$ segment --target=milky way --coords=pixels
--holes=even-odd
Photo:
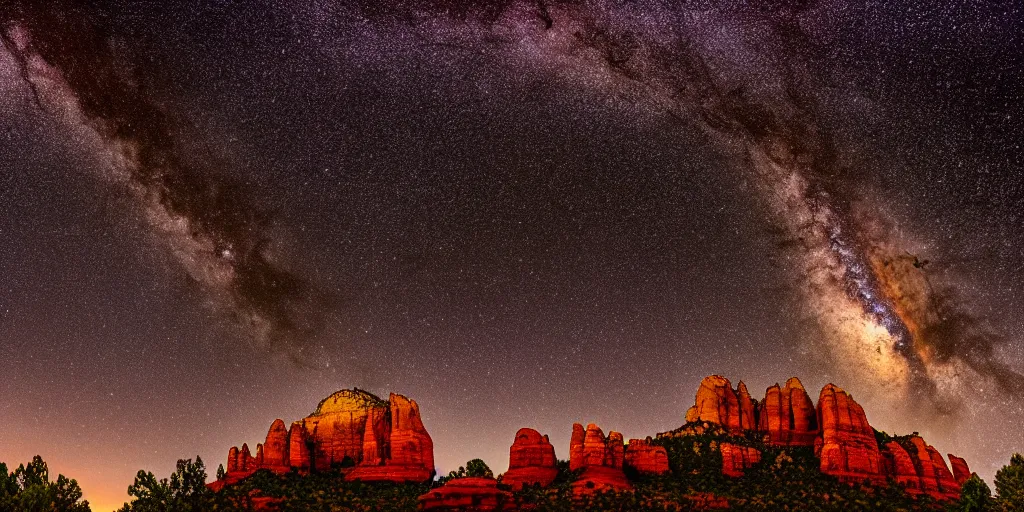
[[[835,86],[856,99],[862,93],[836,82],[847,77],[828,66],[826,52],[812,36],[815,20],[804,14],[815,6],[801,3],[768,7],[738,5],[670,7],[660,1],[627,5],[610,2],[540,2],[514,2],[366,4],[360,13],[372,21],[407,24],[432,41],[452,36],[428,22],[434,17],[451,20],[447,30],[471,29],[457,37],[491,37],[491,44],[540,61],[534,64],[564,73],[564,65],[606,73],[607,81],[591,79],[585,86],[615,88],[639,102],[681,119],[696,119],[734,155],[735,164],[756,177],[783,246],[792,260],[791,271],[802,305],[818,326],[811,343],[818,357],[841,376],[872,383],[875,395],[897,406],[913,396],[922,413],[952,413],[960,406],[961,395],[979,379],[993,382],[1001,391],[1019,399],[1024,391],[1024,378],[1001,362],[994,353],[1004,339],[962,305],[953,287],[933,285],[926,255],[917,255],[912,233],[897,233],[883,206],[885,193],[857,182],[858,172],[820,120],[823,114],[817,92]]]
[[[324,299],[307,281],[281,264],[274,252],[271,235],[272,218],[251,200],[252,192],[238,176],[213,170],[207,162],[195,161],[183,153],[172,128],[173,120],[148,96],[143,69],[136,67],[130,52],[105,36],[105,28],[73,6],[43,6],[30,2],[8,4],[0,16],[4,21],[4,48],[15,57],[26,85],[39,109],[60,111],[68,122],[88,124],[100,137],[110,160],[103,178],[122,188],[136,200],[158,243],[164,244],[190,276],[205,290],[216,308],[227,313],[261,349],[285,350],[303,365],[309,361],[301,354],[307,339],[316,329]]]
[[[180,456],[219,462],[231,444],[259,441],[274,418],[301,418],[322,398],[343,387],[403,393],[419,402],[441,474],[479,456],[500,472],[517,428],[528,426],[547,434],[563,459],[573,421],[639,438],[678,427],[702,377],[717,372],[757,390],[798,375],[811,391],[832,382],[854,393],[874,427],[899,435],[918,430],[940,450],[962,455],[986,479],[1021,445],[1024,308],[1024,93],[1024,12],[1017,2],[853,2],[428,0],[232,3],[0,2],[0,378],[0,455],[19,462],[41,453],[54,470],[77,477],[97,510],[117,508],[138,468],[166,475]]]

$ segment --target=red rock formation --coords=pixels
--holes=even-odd
[[[777,384],[767,388],[765,399],[761,402],[758,424],[758,430],[766,433],[768,441],[773,444],[787,446],[812,446],[818,434],[817,413],[814,405],[799,379],[794,377],[787,380],[783,389]]]
[[[962,485],[971,477],[972,473],[969,468],[967,462],[963,459],[952,454],[948,454],[953,476],[958,485]]]
[[[607,438],[595,424],[589,424],[584,432],[580,424],[574,423],[570,447],[570,469],[584,468],[583,472],[578,480],[571,485],[575,493],[589,493],[604,490],[623,490],[631,488],[622,470],[624,456],[623,437],[617,432],[610,432]]]
[[[302,471],[307,471],[311,469],[307,435],[306,431],[301,422],[293,422],[288,433],[288,445],[289,449],[288,454],[289,465]]]
[[[242,448],[238,454],[236,465],[237,471],[244,473],[250,473],[256,471],[255,459],[251,454],[247,444],[243,443]]]
[[[584,467],[584,447],[586,432],[580,423],[573,423],[570,445],[570,470],[574,471],[580,468]]]
[[[496,480],[490,478],[469,477],[450,480],[440,488],[433,489],[418,498],[419,510],[426,511],[511,511],[515,510],[511,493],[498,489]]]
[[[724,475],[732,477],[738,477],[743,475],[745,470],[751,467],[761,460],[761,452],[754,448],[741,446],[730,443],[721,443],[719,447],[722,455],[722,471]]]
[[[661,446],[654,445],[650,437],[643,440],[631,439],[626,448],[624,462],[625,466],[630,467],[641,473],[660,474],[666,473],[670,471],[667,452],[665,448]]]
[[[815,451],[820,459],[820,468],[822,472],[833,475],[846,482],[857,483],[867,479],[879,484],[885,483],[880,453],[873,428],[869,425],[862,407],[854,401],[852,397],[840,388],[832,384],[828,384],[821,391],[817,407],[818,423],[821,427],[821,437],[815,441]]]
[[[238,471],[238,467],[237,463],[238,455],[239,451],[237,447],[231,447],[229,450],[227,464],[226,468],[226,472],[230,473]]]
[[[515,440],[510,449],[510,457],[509,468],[502,477],[502,483],[509,485],[515,490],[521,489],[525,485],[539,484],[544,487],[552,483],[557,475],[556,458],[554,449],[547,436],[529,428],[522,428],[516,434]]]
[[[422,423],[418,406],[415,402],[401,395],[392,393],[387,403],[389,408],[386,414],[380,413],[369,413],[369,424],[373,425],[372,434],[364,437],[365,443],[361,453],[377,454],[370,459],[372,466],[361,460],[359,465],[347,475],[348,479],[367,481],[414,481],[421,482],[430,479],[434,473],[433,447],[431,439]]]
[[[390,456],[389,464],[424,467],[433,471],[434,465],[432,440],[422,423],[418,406],[416,402],[401,395],[391,393],[389,403],[391,411]]]
[[[275,420],[268,432],[265,444],[257,445],[257,457],[250,457],[247,445],[229,451],[228,480],[237,481],[261,468],[284,474],[294,467],[301,471],[322,470],[349,463],[355,467],[346,474],[349,479],[374,481],[427,481],[434,473],[432,440],[422,424],[417,403],[403,396],[392,393],[387,401],[361,390],[342,390],[322,400],[313,414],[292,424],[289,430],[285,430],[283,421]]]
[[[913,448],[908,451],[920,481],[919,490],[938,499],[959,497],[960,488],[939,452],[935,448],[927,444],[920,436],[911,436],[910,442]]]
[[[607,491],[611,491],[618,492],[628,490],[632,488],[621,468],[615,468],[603,466],[587,466],[578,479],[571,484],[574,495],[581,495]]]
[[[881,452],[886,462],[886,473],[890,476],[899,484],[904,487],[909,494],[918,495],[922,493],[920,478],[910,455],[900,444],[894,441],[890,441],[882,448]]]
[[[703,421],[720,424],[733,434],[740,434],[745,430],[751,430],[756,429],[754,410],[754,403],[747,391],[745,384],[740,382],[738,390],[733,390],[728,379],[717,374],[704,378],[696,395],[695,405],[688,409],[685,418],[685,422],[698,422]]]
[[[289,449],[288,432],[282,420],[276,419],[272,424],[268,432],[265,443],[263,445],[263,460],[261,466],[270,470],[276,473],[286,473],[290,470],[289,457]]]

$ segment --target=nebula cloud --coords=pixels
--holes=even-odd
[[[285,267],[274,253],[272,239],[273,218],[254,203],[249,188],[227,174],[189,161],[176,143],[171,119],[151,98],[130,55],[106,34],[102,19],[91,15],[82,6],[58,5],[37,2],[11,3],[0,8],[2,46],[18,65],[20,74],[37,107],[68,122],[85,124],[98,135],[110,163],[104,178],[129,193],[158,243],[165,245],[190,278],[200,285],[217,309],[227,313],[259,348],[285,352],[301,364],[304,345],[317,328],[326,297],[302,277]]]

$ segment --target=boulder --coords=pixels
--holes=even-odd
[[[546,435],[542,435],[534,429],[522,428],[516,434],[515,439],[510,449],[510,457],[509,468],[502,477],[502,483],[509,485],[515,490],[521,489],[525,485],[531,485],[538,484],[545,487],[554,481],[558,473],[557,464],[554,448]]]
[[[879,484],[885,484],[880,452],[873,429],[868,422],[862,407],[846,392],[833,384],[828,384],[822,389],[817,406],[818,423],[821,428],[821,436],[815,440],[815,452],[820,459],[820,471],[838,477],[842,482],[859,483],[866,480]]]
[[[759,409],[758,430],[765,433],[768,443],[785,446],[813,446],[815,439],[818,435],[817,413],[814,405],[799,379],[794,377],[786,381],[785,386],[781,388],[776,384],[768,388]]]
[[[511,493],[497,488],[497,481],[491,478],[468,477],[450,480],[440,488],[432,489],[418,498],[418,509],[424,511],[510,511],[515,510]]]
[[[648,437],[642,440],[636,439],[631,439],[626,448],[624,459],[624,465],[633,469],[640,473],[655,474],[664,474],[670,471],[667,451],[664,447],[653,444],[651,438]]]
[[[730,443],[721,443],[719,447],[722,457],[722,473],[727,476],[732,477],[738,477],[743,475],[745,470],[760,462],[761,458],[761,452],[755,448],[742,446]]]

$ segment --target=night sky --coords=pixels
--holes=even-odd
[[[876,428],[894,433],[918,431],[942,452],[959,454],[988,480],[1024,443],[1024,8],[1017,2],[668,1],[324,0],[299,7],[294,2],[110,3],[100,7],[26,1],[0,4],[0,460],[15,465],[40,453],[55,471],[77,478],[96,511],[119,507],[138,468],[166,477],[177,459],[202,455],[211,474],[233,444],[260,442],[275,417],[291,421],[309,414],[320,399],[343,387],[403,393],[419,402],[441,473],[479,456],[501,473],[516,429],[527,425],[549,435],[563,459],[574,420],[640,437],[679,427],[702,377],[715,373],[746,382],[757,399],[768,385],[799,375],[812,394],[831,381],[853,393]]]

